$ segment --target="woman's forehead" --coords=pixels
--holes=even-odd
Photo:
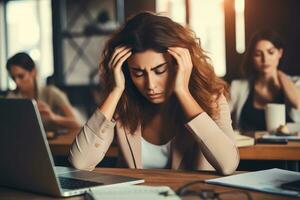
[[[26,70],[22,67],[18,65],[12,65],[10,69],[10,72],[17,73],[24,73],[29,71]]]
[[[169,61],[170,57],[171,56],[167,53],[160,53],[153,50],[147,50],[143,52],[134,53],[129,59],[128,57],[128,62],[129,66],[134,67],[138,67],[143,69],[146,68],[152,68],[156,66],[166,62]]]
[[[268,40],[260,40],[256,43],[255,48],[256,49],[268,49],[275,48],[274,44],[270,41]]]

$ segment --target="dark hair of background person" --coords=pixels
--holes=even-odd
[[[22,68],[26,70],[31,72],[36,67],[34,62],[33,60],[27,53],[23,52],[20,52],[9,58],[6,64],[6,68],[9,73],[12,67],[13,66],[17,66]],[[35,77],[34,83],[35,99],[36,99],[38,95],[37,82],[36,78]],[[15,89],[18,90],[18,89],[19,88]]]
[[[9,72],[11,69],[11,67],[15,65],[20,67],[28,71],[32,71],[35,67],[35,64],[31,57],[26,53],[25,52],[21,52],[16,54],[7,60],[6,68]]]
[[[253,57],[255,49],[256,44],[260,41],[262,40],[266,40],[270,42],[278,49],[284,49],[285,47],[285,43],[280,35],[275,31],[271,29],[266,29],[264,30],[260,30],[253,34],[251,38],[245,54],[242,61],[241,70],[243,77],[247,79],[251,80],[255,79],[257,72],[255,71],[255,67],[253,61]],[[282,59],[282,57],[279,65],[280,66]]]
[[[150,49],[160,53],[166,53],[169,47],[178,47],[187,48],[190,52],[193,65],[192,73],[190,78],[189,87],[192,95],[202,108],[213,118],[217,118],[219,114],[217,99],[223,94],[228,97],[228,88],[226,83],[215,75],[213,68],[209,63],[209,58],[204,54],[204,50],[200,46],[198,39],[196,39],[194,32],[173,21],[169,17],[161,16],[148,12],[142,12],[129,19],[119,31],[115,33],[107,43],[104,49],[100,66],[101,74],[101,78],[104,90],[104,100],[113,88],[114,84],[113,72],[110,68],[109,63],[111,57],[116,47],[121,46],[126,46],[132,49],[133,54],[137,52],[143,52]],[[123,67],[124,76],[126,80],[125,90],[119,102],[116,110],[116,114],[122,125],[129,129],[133,132],[141,121],[143,114],[150,104],[138,91],[131,79],[126,61]],[[183,112],[175,99],[172,103],[174,108],[170,114],[170,118],[174,117],[178,120],[182,120]]]

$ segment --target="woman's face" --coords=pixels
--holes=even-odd
[[[34,89],[35,79],[36,72],[34,68],[32,71],[25,70],[24,68],[23,68],[17,65],[13,65],[10,69],[10,72],[9,70],[10,75],[16,84],[17,88],[20,92],[28,92]]]
[[[152,50],[146,50],[146,51],[133,54],[128,60],[128,64],[131,78],[133,82],[141,94],[152,103],[157,104],[165,102],[167,98],[171,95],[172,91],[172,77],[173,71],[170,66],[171,62],[171,56],[166,53],[159,53]]]
[[[255,47],[253,54],[253,60],[255,67],[256,70],[261,73],[268,73],[272,72],[277,69],[279,62],[279,61],[282,56],[283,50],[281,49],[276,48],[273,44],[273,43],[267,40],[262,40],[258,41]]]

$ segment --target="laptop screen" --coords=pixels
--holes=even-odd
[[[0,130],[0,156],[1,160],[0,171],[0,185],[8,186],[26,190],[34,191],[53,194],[59,194],[59,189],[53,166],[54,164],[39,113],[34,100],[18,99],[0,99],[0,119],[1,123]]]

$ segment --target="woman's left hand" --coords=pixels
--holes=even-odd
[[[39,111],[44,120],[50,121],[54,121],[56,116],[57,115],[53,112],[48,104],[44,102],[39,100],[37,103]]]
[[[287,100],[290,104],[290,105],[296,109],[300,109],[300,88],[295,85],[283,71],[278,70],[277,74],[281,88],[283,89],[284,95]]]
[[[281,70],[277,70],[277,75],[280,83],[282,86],[282,82],[286,80],[289,80],[288,76],[282,71]]]
[[[177,62],[177,71],[175,80],[174,85],[174,91],[176,95],[180,95],[180,94],[188,92],[189,94],[189,82],[193,66],[189,50],[185,48],[177,47],[169,47],[168,50],[169,53],[174,57]]]

